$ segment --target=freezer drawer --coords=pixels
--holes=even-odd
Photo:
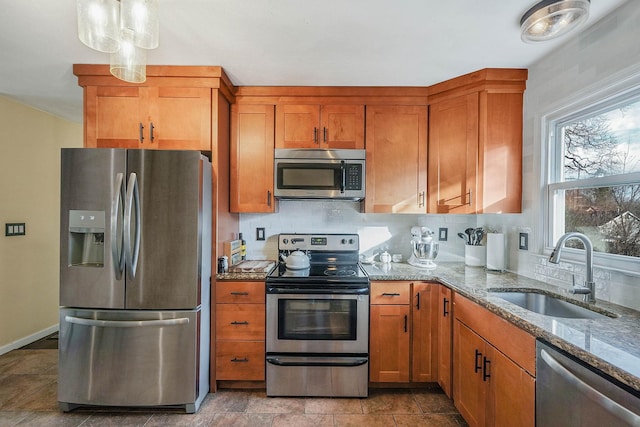
[[[161,406],[184,405],[188,412],[194,412],[193,405],[202,393],[208,392],[208,384],[200,384],[205,390],[199,390],[198,380],[200,372],[199,352],[200,311],[159,311],[90,310],[61,308],[60,315],[58,398],[62,410],[68,410],[77,405],[136,406]]]

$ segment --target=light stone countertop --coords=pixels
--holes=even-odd
[[[542,339],[560,348],[640,392],[640,312],[627,308],[598,300],[595,305],[590,306],[582,302],[582,295],[570,295],[566,289],[511,273],[491,272],[479,267],[467,267],[461,262],[437,263],[436,270],[425,270],[403,263],[362,265],[372,281],[437,281],[502,317],[538,338]],[[543,293],[550,293],[600,312],[604,311],[615,314],[617,318],[589,319],[573,319],[552,317],[535,313],[510,303],[500,298],[491,295],[486,291],[498,289],[533,289]]]
[[[370,265],[362,265],[372,281],[437,281],[493,312],[536,337],[544,340],[560,348],[618,380],[624,384],[640,392],[640,312],[627,308],[598,300],[595,305],[589,306],[582,302],[582,296],[569,294],[566,289],[511,273],[490,272],[478,267],[466,267],[462,262],[439,262],[435,270],[428,270],[417,268],[405,263],[396,263],[384,264],[377,262]],[[500,298],[488,294],[489,289],[511,289],[536,290],[542,293],[550,293],[597,311],[613,313],[619,317],[598,319],[573,319],[552,317],[538,314],[519,307]],[[258,281],[265,280],[267,273],[237,273],[217,274],[217,280],[243,280]]]

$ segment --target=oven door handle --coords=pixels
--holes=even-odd
[[[322,358],[319,360],[313,361],[314,358],[306,357],[290,357],[266,356],[266,362],[278,366],[305,366],[328,367],[352,367],[361,366],[369,362],[367,358],[343,358],[339,357],[331,358]]]
[[[272,285],[267,285],[266,290],[266,294],[294,294],[317,295],[365,295],[369,294],[369,287],[349,288],[314,288],[302,287],[298,288],[293,286],[286,285],[282,286]]]

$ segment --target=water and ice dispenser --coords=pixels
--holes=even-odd
[[[69,210],[69,266],[104,267],[104,257],[105,211]]]

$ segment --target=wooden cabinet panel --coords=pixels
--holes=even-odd
[[[453,325],[452,321],[453,317],[452,309],[453,311],[452,291],[445,286],[439,285],[438,312],[438,323],[437,327],[438,333],[438,357],[438,383],[448,397],[452,398],[452,343]]]
[[[371,316],[370,320],[372,333],[370,337],[370,382],[409,382],[409,362],[410,328],[409,321],[410,307],[406,305],[373,305],[370,312]]]
[[[216,293],[215,298],[217,303],[260,303],[265,304],[265,282],[231,282],[221,281],[216,283]]]
[[[232,380],[265,381],[265,341],[249,341],[243,342],[225,341],[217,342],[216,355],[216,376],[218,380]]]
[[[365,211],[371,213],[426,213],[427,157],[427,108],[420,106],[371,106],[366,109],[366,139],[367,161],[366,186]]]
[[[230,193],[230,208],[232,212],[275,212],[275,200],[273,200],[274,172],[274,105],[232,105],[231,130],[231,159],[230,172],[231,176]]]
[[[478,139],[478,93],[473,93],[440,102],[430,105],[429,110],[429,203],[428,211],[432,213],[474,213],[476,209],[476,178]]]
[[[90,86],[85,89],[85,147],[98,148],[138,148],[141,143],[140,137],[145,135],[145,130],[139,119],[143,109],[142,105],[146,103],[145,97],[141,93],[141,87],[116,87]]]
[[[438,359],[437,355],[438,335],[438,317],[439,285],[434,283],[413,283],[412,332],[412,361],[411,382],[435,382],[438,378]]]
[[[487,388],[482,369],[483,357],[486,357],[485,341],[460,321],[456,321],[454,325],[454,339],[455,343],[454,360],[454,386],[453,390],[455,406],[471,427],[486,425]]]
[[[383,304],[400,305],[398,304],[408,305],[411,298],[411,282],[391,282],[377,281],[371,283],[370,294],[370,304],[375,305]]]
[[[216,336],[217,340],[265,340],[265,308],[264,304],[216,304]]]
[[[312,104],[298,105],[283,104],[276,106],[276,119],[275,148],[326,148],[343,149],[364,148],[364,105],[316,105]]]

